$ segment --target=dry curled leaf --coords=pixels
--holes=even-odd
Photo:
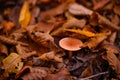
[[[105,35],[101,35],[103,36],[97,36],[90,39],[82,45],[84,46],[82,47],[88,47],[93,50],[104,40],[108,37]]]
[[[19,22],[22,28],[28,27],[27,26],[29,23],[31,18],[31,14],[29,10],[29,5],[27,1],[25,1],[21,9],[19,17]]]
[[[120,5],[115,5],[113,9],[116,14],[120,16]]]
[[[5,73],[6,75],[10,73],[16,73],[20,70],[22,69],[23,65],[23,63],[21,57],[16,53],[12,53],[1,62],[3,62],[4,70],[5,68]]]
[[[48,72],[48,69],[47,68],[37,67],[32,68],[31,66],[24,66],[26,67],[22,67],[24,68],[20,71],[19,72],[16,76],[16,78],[20,77],[20,75],[22,79],[25,80],[43,80],[43,78],[47,76]]]
[[[49,18],[63,13],[66,9],[66,7],[68,4],[69,3],[65,2],[52,9],[45,11],[46,12],[41,12],[40,16],[41,16],[42,19],[45,19],[48,20],[45,18]]]
[[[81,5],[76,3],[72,3],[69,7],[69,9],[68,9],[71,14],[76,15],[90,15],[94,12],[92,10],[88,9],[85,7]]]
[[[7,46],[3,45],[5,44],[0,43],[0,53],[4,53],[2,54],[8,55],[8,51]]]
[[[11,31],[15,26],[16,25],[12,22],[11,21],[7,22],[3,22],[3,25],[6,33],[8,36],[9,31]]]
[[[111,28],[115,30],[118,30],[119,32],[120,28],[120,27],[116,25],[110,21],[109,20],[98,13],[95,13],[95,12],[90,16],[93,18],[95,18],[93,19],[97,21],[98,24],[104,25],[109,28]],[[96,20],[96,19],[97,19],[98,20]]]
[[[28,46],[28,44],[26,43],[14,40],[1,35],[0,36],[0,40],[1,42],[13,45],[22,44],[20,45]]]
[[[42,54],[44,55],[39,56],[39,59],[43,60],[52,61],[59,62],[63,62],[62,57],[61,55],[57,54],[53,51],[50,52]]]
[[[114,46],[114,45],[107,42],[105,42],[102,44],[102,48],[106,50],[106,54],[103,55],[103,58],[108,61],[109,65],[111,66],[114,71],[115,69],[116,74],[117,72],[117,76],[120,80],[120,59],[119,61],[118,56],[116,56],[117,53],[118,55],[120,51],[119,50],[119,49]]]
[[[107,60],[109,64],[112,68],[114,71],[115,69],[116,74],[117,72],[117,76],[120,80],[120,60],[115,56],[116,55],[110,52],[108,50],[106,55],[103,55],[103,57]]]
[[[86,20],[85,19],[80,19],[80,20],[75,18],[71,18],[66,21],[65,23],[60,23],[61,25],[60,27],[54,30],[54,28],[56,28],[56,26],[54,27],[51,31],[49,31],[51,35],[59,35],[61,32],[64,32],[64,28],[71,28],[72,27],[80,28],[80,29],[84,27],[85,24],[86,24]],[[61,27],[61,26],[63,26]]]
[[[24,47],[19,44],[16,46],[16,49],[19,55],[24,59],[25,59],[31,56],[36,55],[36,51],[28,52],[24,49]]]
[[[60,71],[55,74],[49,74],[43,79],[46,80],[72,80],[71,76],[70,75],[70,74],[66,68],[62,68]]]
[[[102,8],[105,6],[107,6],[105,5],[111,1],[109,0],[92,0],[93,2],[94,7],[92,8],[95,10]]]

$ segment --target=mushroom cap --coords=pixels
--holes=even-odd
[[[83,45],[82,41],[78,39],[69,37],[68,37],[61,39],[59,42],[59,46],[64,49],[67,50],[71,51],[75,51],[80,50],[82,45]]]

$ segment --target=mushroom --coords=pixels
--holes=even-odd
[[[68,37],[61,39],[59,42],[59,46],[64,49],[69,51],[69,59],[71,59],[72,55],[72,51],[75,51],[80,50],[83,44],[81,40],[75,38]]]

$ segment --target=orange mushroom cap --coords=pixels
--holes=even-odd
[[[82,41],[78,39],[69,37],[68,37],[61,39],[59,42],[59,46],[64,49],[67,50],[71,51],[75,51],[80,50],[82,45],[83,45]]]

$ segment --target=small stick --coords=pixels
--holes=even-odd
[[[106,74],[108,74],[108,71],[104,72],[102,72],[88,77],[84,78],[80,78],[77,80],[85,80],[95,77]]]
[[[28,46],[28,44],[23,42],[18,41],[8,38],[4,36],[1,36],[0,34],[0,40],[1,42],[13,45],[22,44],[20,45]]]

